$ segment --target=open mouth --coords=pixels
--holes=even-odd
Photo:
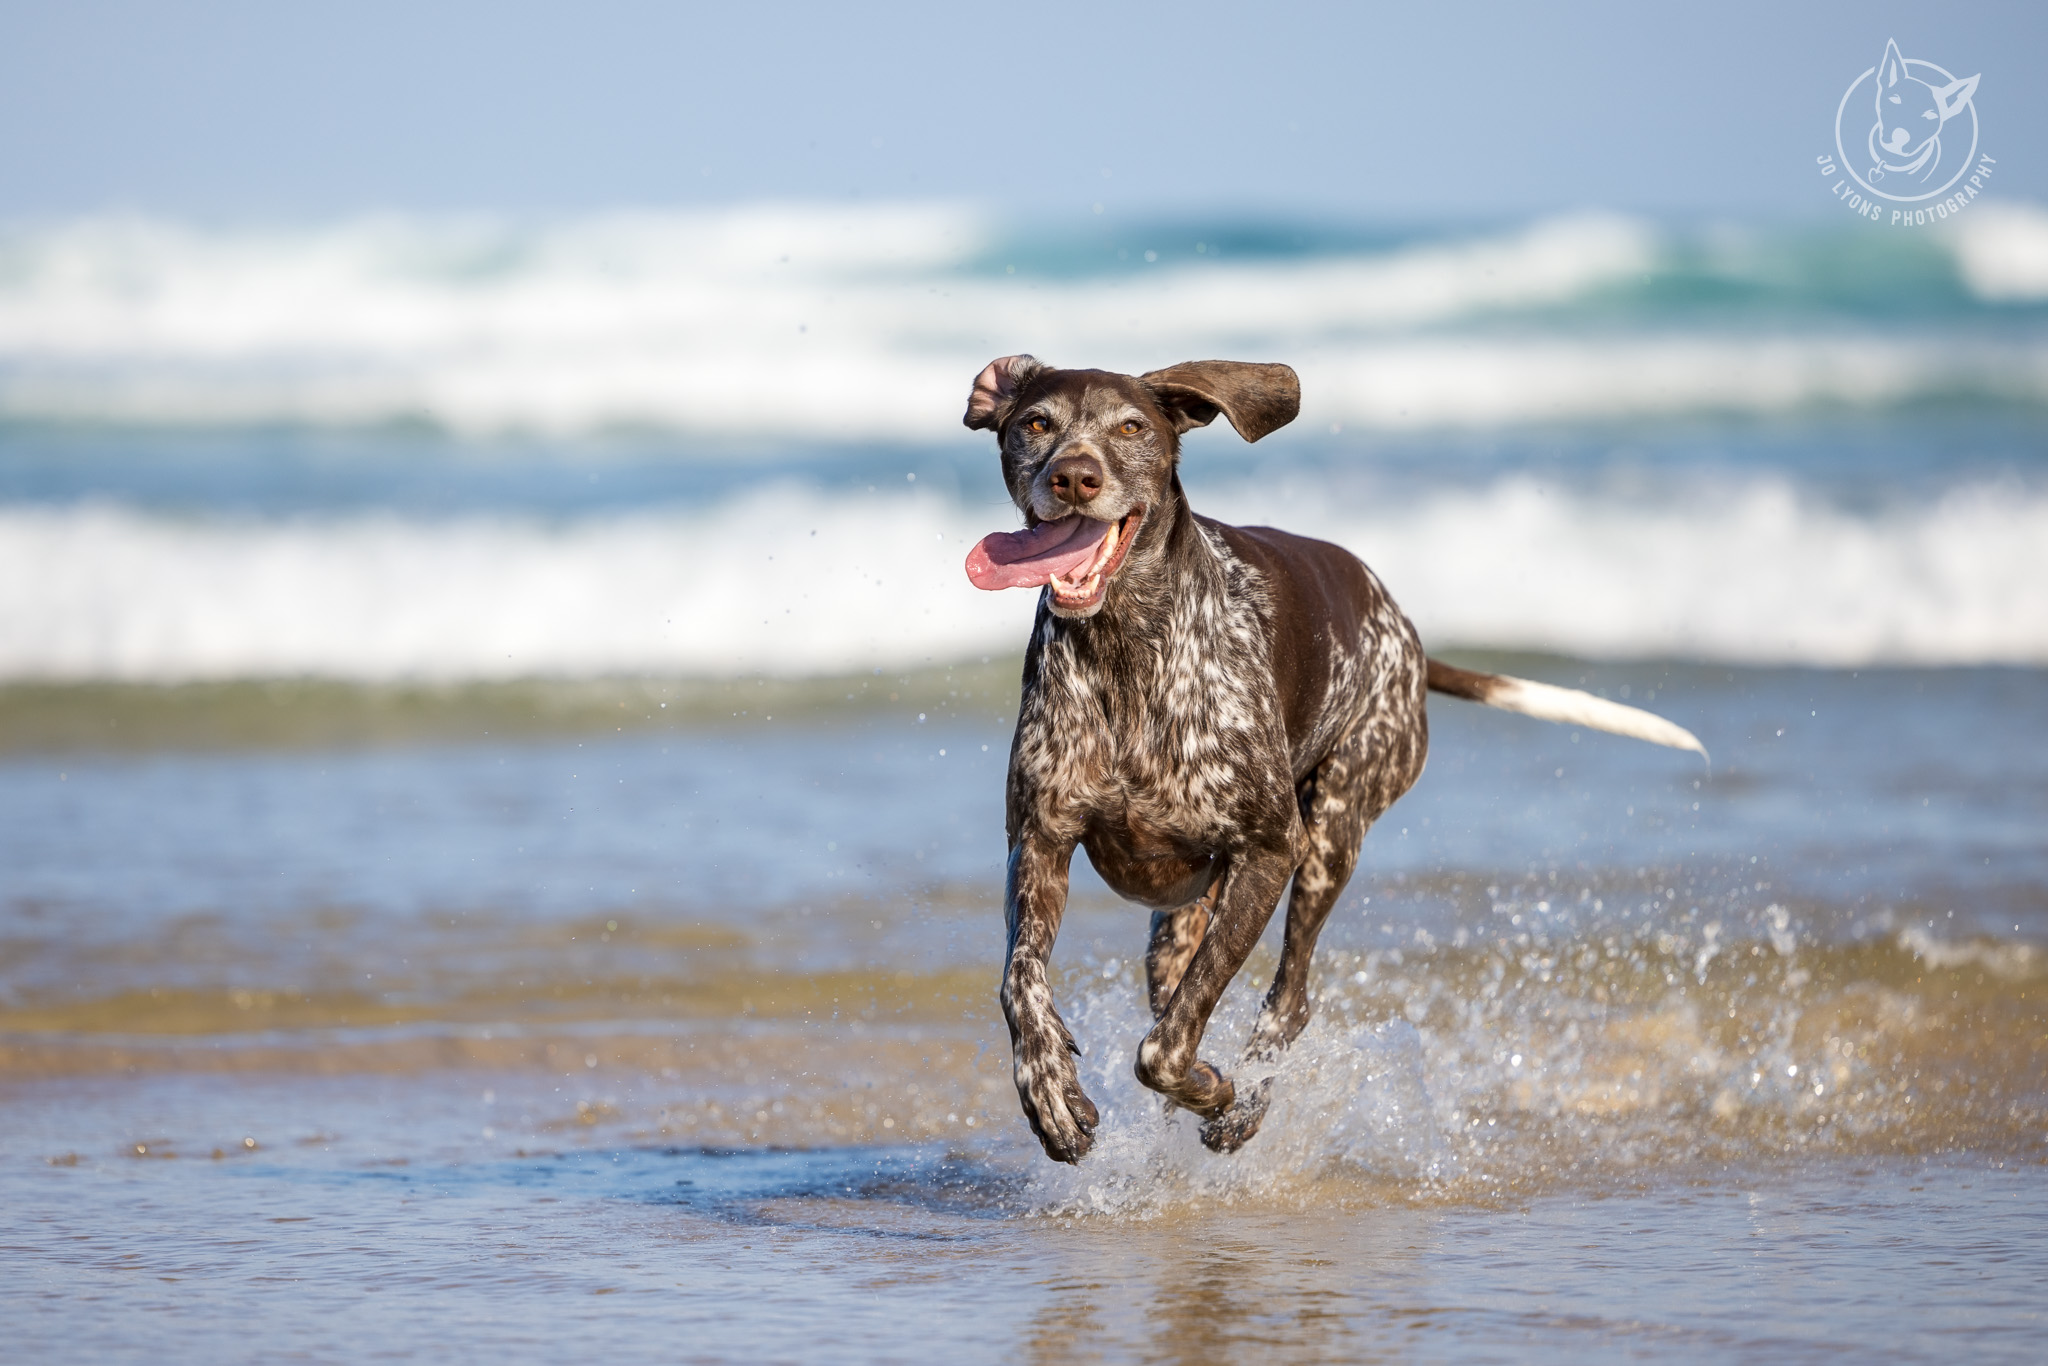
[[[1124,517],[1109,524],[1109,529],[1098,544],[1095,555],[1067,577],[1055,572],[1048,579],[1054,605],[1064,610],[1085,611],[1097,605],[1106,593],[1108,583],[1126,558],[1146,509],[1138,505]]]
[[[1126,557],[1146,513],[1141,505],[1113,522],[1076,515],[1040,523],[1023,531],[994,533],[982,539],[968,555],[965,568],[971,582],[977,587],[994,592],[1005,588],[1050,586],[1055,607],[1064,612],[1087,612],[1100,602],[1110,581]]]

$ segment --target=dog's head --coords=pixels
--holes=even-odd
[[[1299,380],[1288,365],[1217,361],[1192,361],[1135,377],[1096,370],[1062,370],[1024,355],[1000,358],[983,369],[969,396],[964,425],[997,433],[1005,482],[1028,530],[991,536],[978,545],[968,564],[970,579],[986,589],[1050,584],[1052,610],[1061,617],[1088,617],[1100,610],[1113,580],[1135,553],[1144,526],[1168,524],[1181,434],[1223,415],[1246,440],[1254,441],[1294,419],[1299,409]],[[1146,539],[1156,550],[1158,534]]]
[[[1943,126],[1968,106],[1981,76],[1961,78],[1937,87],[1908,73],[1907,64],[1895,42],[1890,40],[1876,72],[1876,122],[1872,135],[1875,151],[1896,170],[1919,156],[1940,133]]]

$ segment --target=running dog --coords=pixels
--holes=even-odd
[[[996,433],[1004,479],[1026,529],[987,536],[967,557],[969,579],[979,588],[1041,587],[1007,777],[1007,960],[1000,991],[1022,1110],[1049,1158],[1074,1163],[1089,1151],[1100,1115],[1079,1084],[1074,1039],[1053,1005],[1047,965],[1067,900],[1070,859],[1079,844],[1111,889],[1153,910],[1146,972],[1154,1025],[1137,1050],[1138,1080],[1202,1119],[1201,1138],[1213,1151],[1233,1152],[1256,1134],[1268,1102],[1266,1083],[1241,1088],[1198,1053],[1209,1018],[1292,882],[1282,954],[1244,1056],[1253,1062],[1278,1056],[1310,1020],[1309,965],[1320,931],[1354,868],[1366,830],[1421,774],[1427,749],[1426,690],[1705,753],[1691,733],[1648,713],[1566,689],[1455,668],[1427,659],[1413,627],[1369,569],[1343,548],[1265,527],[1229,527],[1191,511],[1177,473],[1181,435],[1222,415],[1249,442],[1290,423],[1300,408],[1297,375],[1286,365],[1199,360],[1135,376],[1053,367],[1024,354],[992,361],[973,383],[964,424]]]

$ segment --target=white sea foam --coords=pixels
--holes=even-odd
[[[1750,338],[1662,335],[1590,339],[1497,340],[1433,338],[1341,348],[1316,348],[1297,353],[1307,422],[1387,427],[1507,425],[1515,422],[1657,417],[1700,412],[1765,415],[1788,413],[1816,405],[1883,406],[1936,397],[2031,401],[2048,398],[2048,345],[1836,334],[1798,337]]]
[[[1269,520],[1346,544],[1377,569],[1430,644],[1537,649],[1590,657],[1646,656],[1812,664],[2048,662],[2048,493],[1993,483],[1960,486],[1929,502],[1858,514],[1816,499],[1776,476],[1656,499],[1566,490],[1516,475],[1478,491],[1441,492],[1406,508],[1353,512],[1307,495],[1276,499],[1248,493],[1210,510],[1235,521]]]
[[[384,517],[273,522],[178,521],[116,509],[0,511],[0,673],[11,677],[173,679],[311,674],[351,678],[484,678],[621,673],[791,674],[950,659],[1011,645],[1029,629],[1031,594],[985,595],[969,587],[960,564],[978,534],[957,507],[930,497],[823,499],[800,490],[769,488],[725,507],[691,513],[613,517],[555,526],[485,517],[426,524]]]
[[[954,431],[967,380],[993,355],[1025,349],[1056,362],[1137,370],[1205,354],[1287,359],[1303,371],[1310,424],[1468,424],[1717,410],[1774,413],[1811,404],[1887,404],[1935,394],[2048,400],[2048,346],[2029,336],[1962,338],[1936,329],[1783,328],[1765,343],[1742,325],[1719,331],[1539,325],[1506,338],[1477,324],[1583,302],[1638,284],[1672,257],[1667,235],[1642,222],[1591,213],[1496,234],[1420,242],[1384,251],[1256,259],[1179,256],[1124,273],[1079,277],[994,271],[995,227],[969,211],[941,206],[880,206],[863,209],[776,208],[588,217],[547,225],[386,217],[296,230],[206,230],[145,219],[100,219],[0,232],[0,420],[354,424],[423,419],[455,430],[577,432],[623,425],[836,439],[934,439]],[[1950,238],[1966,278],[1986,299],[2040,298],[2040,215],[1983,211],[1982,223]]]
[[[0,510],[0,677],[156,680],[311,674],[350,678],[480,678],[618,673],[800,674],[946,661],[1021,648],[1036,597],[1030,592],[981,593],[968,586],[961,560],[976,538],[1013,523],[1008,512],[915,493],[846,495],[782,486],[716,508],[596,517],[556,524],[483,516],[434,521],[372,515],[264,521],[178,518],[115,508]],[[1432,646],[1523,647],[1596,657],[1665,656],[1756,662],[2048,663],[2048,493],[2003,485],[1965,485],[1930,503],[1859,514],[1815,500],[1774,477],[1662,500],[1556,487],[1514,476],[1477,489],[1440,491],[1407,503],[1342,506],[1318,488],[1205,489],[1197,505],[1227,520],[1278,524],[1345,543],[1379,571]]]
[[[1988,203],[1957,219],[1950,239],[1966,284],[1980,297],[1994,302],[2027,302],[2048,300],[2048,209],[2030,205]]]

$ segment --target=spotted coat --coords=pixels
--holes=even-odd
[[[1007,784],[1007,957],[1000,997],[1013,1042],[1014,1077],[1025,1115],[1050,1157],[1076,1162],[1089,1148],[1099,1115],[1079,1084],[1073,1039],[1054,1005],[1046,968],[1065,907],[1071,858],[1078,845],[1114,891],[1154,910],[1146,976],[1156,1023],[1137,1050],[1140,1081],[1203,1118],[1205,1143],[1230,1151],[1254,1135],[1266,1106],[1263,1090],[1238,1088],[1198,1052],[1209,1017],[1292,882],[1281,960],[1247,1050],[1265,1056],[1287,1047],[1309,1020],[1308,969],[1317,936],[1353,869],[1365,831],[1419,776],[1427,750],[1424,655],[1413,628],[1369,570],[1342,548],[1266,528],[1234,528],[1192,513],[1178,477],[1179,435],[1222,414],[1250,440],[1292,418],[1299,394],[1288,368],[1201,361],[1137,377],[1055,369],[1015,356],[985,370],[970,400],[967,425],[997,430],[1011,496],[1031,524],[1079,512],[1133,530],[1124,558],[1093,596],[1055,583],[1043,588],[1027,656]]]

